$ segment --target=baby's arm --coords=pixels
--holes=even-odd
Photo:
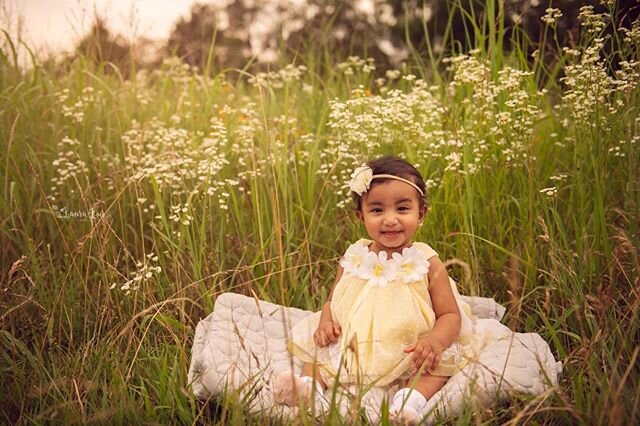
[[[433,370],[439,365],[441,353],[459,336],[461,324],[461,316],[449,281],[449,277],[443,262],[435,256],[429,259],[430,266],[428,275],[429,283],[429,291],[436,318],[436,322],[432,331],[413,345],[406,348],[404,352],[413,352],[414,365],[417,369],[424,365],[427,370]]]
[[[338,266],[336,278],[328,298],[323,306],[318,327],[313,336],[314,341],[319,347],[323,347],[331,343],[336,343],[341,333],[341,328],[339,324],[333,320],[331,312],[331,302],[334,290],[343,273],[343,267]]]

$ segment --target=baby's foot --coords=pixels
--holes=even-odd
[[[293,407],[298,406],[301,400],[309,408],[313,393],[314,411],[319,414],[328,411],[330,404],[328,400],[324,397],[324,390],[319,382],[308,376],[300,376],[290,371],[285,371],[277,376],[274,383],[274,398],[276,402]],[[315,382],[315,392],[312,390]]]
[[[298,405],[300,398],[302,398],[304,402],[308,404],[310,398],[311,388],[303,381],[301,377],[291,371],[286,371],[279,374],[274,381],[274,398],[277,403],[284,404],[292,407]]]
[[[387,392],[378,387],[374,387],[366,392],[361,398],[360,405],[363,408],[369,424],[374,425],[379,425],[381,422],[381,408]],[[357,387],[354,392],[358,392]]]
[[[406,425],[417,425],[420,421],[427,402],[426,398],[418,391],[410,388],[404,388],[396,392],[389,410],[389,419],[392,423]]]
[[[389,419],[391,423],[395,424],[406,425],[418,425],[421,418],[420,414],[416,410],[411,407],[406,406],[398,409],[390,409],[389,415]]]

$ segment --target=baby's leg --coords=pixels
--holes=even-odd
[[[444,386],[449,377],[434,376],[430,375],[422,375],[420,376],[414,376],[406,382],[406,387],[399,390],[394,396],[393,401],[390,407],[390,420],[406,424],[417,424],[423,416],[427,401],[431,397]]]
[[[322,386],[323,390],[327,390],[327,385],[323,380],[319,372],[319,367],[317,364],[309,363],[304,363],[302,369],[301,376],[303,377],[307,376],[312,378],[318,383]]]
[[[449,377],[436,376],[430,375],[423,375],[416,378],[415,376],[408,380],[407,385],[408,387],[412,387],[419,391],[427,400],[432,397],[435,393],[441,389],[444,385],[448,381]]]
[[[274,384],[274,397],[276,402],[292,406],[298,405],[301,398],[308,405],[311,401],[315,382],[315,394],[314,399],[321,397],[326,386],[324,382],[321,378],[316,364],[304,363],[301,375],[299,376],[292,371],[286,371],[279,374],[276,378]]]

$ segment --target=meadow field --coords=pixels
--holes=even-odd
[[[516,331],[540,333],[564,367],[559,385],[539,397],[515,395],[512,403],[475,408],[471,402],[454,424],[636,424],[640,416],[640,88],[640,25],[605,32],[608,17],[586,9],[581,14],[581,39],[575,46],[558,46],[551,61],[542,47],[531,55],[524,39],[507,51],[502,46],[504,31],[493,19],[476,28],[476,49],[409,62],[397,69],[379,69],[373,61],[354,56],[338,61],[321,49],[264,71],[197,69],[171,57],[156,70],[139,70],[126,80],[115,66],[79,57],[62,67],[35,61],[29,69],[19,68],[11,48],[0,55],[0,402],[0,423],[237,424],[274,422],[249,414],[244,401],[234,395],[204,406],[191,395],[186,377],[196,323],[211,312],[217,295],[230,290],[288,306],[318,310],[331,288],[339,255],[365,232],[354,216],[347,188],[348,175],[366,159],[382,154],[398,154],[415,164],[428,181],[429,211],[417,239],[433,245],[443,259],[455,259],[449,273],[459,281],[460,293],[494,298],[508,308],[504,322]],[[554,13],[550,11],[545,36],[554,39]],[[314,423],[303,415],[297,423]]]

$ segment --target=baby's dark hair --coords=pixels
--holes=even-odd
[[[416,184],[422,191],[425,196],[418,193],[420,210],[426,206],[426,185],[420,172],[412,165],[405,160],[395,156],[384,156],[371,160],[366,163],[372,170],[373,175],[384,174],[388,174],[400,177],[408,180]],[[362,207],[362,196],[352,191],[352,197],[357,211],[360,211]],[[370,189],[379,184],[388,180],[388,179],[381,178],[372,180],[370,185]]]

